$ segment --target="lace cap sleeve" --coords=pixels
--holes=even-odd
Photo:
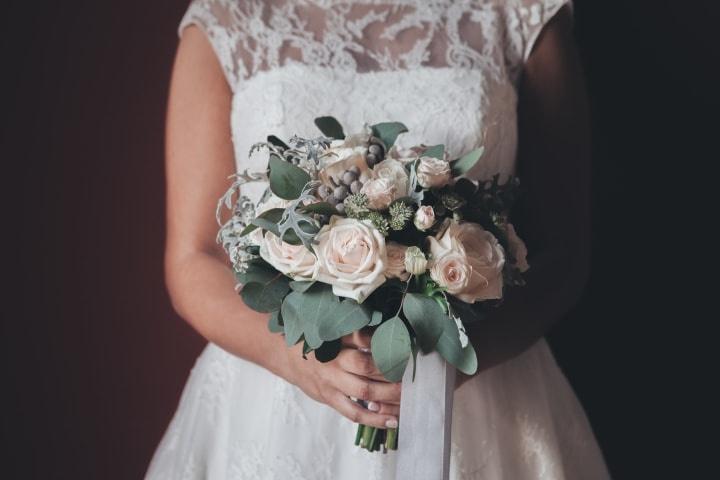
[[[194,25],[200,28],[206,35],[224,72],[226,78],[232,91],[234,91],[238,81],[246,75],[246,68],[242,57],[238,52],[239,38],[240,33],[238,11],[238,3],[231,0],[192,0],[178,27],[178,33],[180,37],[187,26]]]
[[[572,0],[517,0],[515,8],[518,22],[518,27],[521,33],[521,41],[516,45],[518,57],[525,63],[530,56],[537,40],[546,24],[566,5],[572,9]]]

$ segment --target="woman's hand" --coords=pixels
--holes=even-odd
[[[309,396],[317,401],[328,405],[354,422],[381,428],[394,428],[398,426],[401,384],[388,382],[377,369],[370,353],[370,336],[366,331],[352,333],[342,338],[342,349],[336,358],[329,362],[323,363],[317,360],[312,352],[304,359],[302,355],[302,343],[287,350],[288,364],[286,379],[299,387]],[[348,397],[369,401],[368,409]]]

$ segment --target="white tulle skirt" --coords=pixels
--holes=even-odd
[[[354,445],[356,426],[331,408],[308,397],[298,388],[257,365],[231,355],[210,343],[198,358],[182,395],[178,409],[153,458],[145,479],[342,480],[386,480],[394,478],[396,452],[367,452]],[[521,355],[505,363],[482,372],[461,386],[455,393],[452,435],[451,480],[609,479],[603,458],[585,414],[574,393],[556,363],[547,343],[542,339]]]

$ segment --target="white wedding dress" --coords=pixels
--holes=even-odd
[[[403,146],[444,143],[453,157],[484,143],[486,155],[471,176],[488,178],[498,171],[504,176],[514,172],[517,142],[516,110],[518,78],[537,36],[546,22],[569,0],[379,0],[359,2],[327,0],[193,0],[180,26],[180,34],[190,23],[199,26],[209,38],[233,92],[231,123],[238,170],[264,168],[262,154],[248,159],[248,148],[271,133],[288,140],[293,134],[311,137],[319,134],[312,120],[319,115],[334,115],[349,132],[359,132],[365,122],[402,121],[410,129],[397,140]],[[333,409],[306,396],[300,389],[258,366],[209,344],[194,365],[176,413],[150,464],[146,479],[341,480],[393,479],[397,452],[370,453],[353,445],[356,426]],[[456,390],[452,422],[451,480],[608,479],[608,472],[586,416],[544,339],[517,357],[479,374]],[[256,200],[264,186],[248,185],[244,193]]]

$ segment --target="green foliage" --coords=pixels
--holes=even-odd
[[[443,331],[439,338],[435,348],[443,358],[462,372],[469,375],[475,374],[478,364],[475,350],[471,343],[468,343],[466,347],[462,348],[459,337],[458,329],[457,325],[453,319],[446,315],[443,320]]]
[[[484,147],[480,147],[467,153],[458,159],[451,162],[451,167],[452,175],[456,177],[466,173],[472,169],[475,166],[482,156],[484,152]]]
[[[288,279],[283,275],[278,273],[274,278],[265,283],[257,282],[252,282],[245,284],[240,292],[242,298],[247,306],[256,311],[264,313],[269,313],[280,309],[283,298],[289,290]]]
[[[286,332],[286,339],[289,345],[294,344],[301,333],[312,348],[318,348],[325,341],[332,341],[365,326],[371,321],[372,310],[352,300],[345,300],[341,302],[339,298],[332,293],[332,286],[322,283],[317,283],[303,292],[293,291],[288,294],[282,303],[281,313]]]
[[[370,211],[368,207],[369,200],[366,194],[362,193],[348,195],[344,201],[346,216],[350,218],[360,219],[365,217]]]
[[[412,219],[414,214],[414,210],[404,202],[395,202],[390,205],[389,212],[390,219],[389,224],[390,228],[397,231],[402,230],[410,219]]]
[[[243,236],[249,233],[256,228],[260,228],[271,232],[278,236],[279,236],[279,231],[277,225],[281,218],[284,211],[282,208],[273,208],[264,212],[252,220],[251,224],[242,232]],[[256,227],[252,229],[249,229],[250,225]]]
[[[369,220],[377,230],[381,232],[383,235],[387,236],[390,228],[388,220],[379,212],[375,211],[370,211],[365,217],[365,219]]]
[[[418,343],[423,352],[427,353],[433,350],[443,330],[444,323],[448,315],[434,299],[417,293],[408,293],[405,298],[403,304],[403,312],[413,329],[417,338]]]
[[[269,264],[259,257],[248,260],[245,271],[241,272],[236,272],[236,278],[238,282],[244,285],[245,284],[253,282],[260,283],[267,283],[277,276],[280,272],[276,270]]]
[[[390,149],[400,134],[408,131],[407,127],[403,124],[399,122],[383,122],[371,126],[373,136],[374,136],[382,140],[387,149]]]
[[[344,139],[346,136],[341,125],[338,120],[331,116],[323,116],[315,118],[314,123],[321,131],[325,136],[330,137],[336,139]]]
[[[444,154],[445,148],[443,144],[438,145],[430,146],[422,153],[422,157],[423,156],[433,157],[439,159],[444,159]]]
[[[370,323],[372,319],[373,311],[370,307],[358,303],[354,300],[345,298],[335,310],[331,316],[325,317],[318,321],[318,328],[320,337],[324,340],[334,340],[351,333],[364,327]]]
[[[342,344],[340,338],[335,340],[323,342],[319,347],[315,349],[315,357],[319,362],[325,363],[330,361],[336,358],[342,348]]]
[[[311,179],[310,175],[302,169],[290,163],[276,154],[271,153],[269,161],[269,167],[270,171],[269,178],[270,190],[277,196],[286,200],[294,200],[300,196],[305,186]]]
[[[284,150],[289,150],[290,148],[288,145],[275,135],[270,135],[268,136],[267,137],[267,142],[271,144]]]
[[[371,350],[374,362],[387,380],[393,382],[397,382],[401,380],[411,354],[411,342],[410,335],[404,323],[399,317],[395,316],[381,324],[374,333],[371,339]]]
[[[272,312],[269,318],[268,323],[268,329],[273,333],[282,333],[284,330],[282,319],[279,310]]]
[[[292,290],[296,292],[303,293],[313,286],[315,283],[315,281],[292,281],[288,284]]]
[[[340,213],[332,205],[326,202],[317,202],[319,203],[314,203],[300,207],[300,209],[306,212],[311,213],[330,216],[333,215],[337,215]]]

